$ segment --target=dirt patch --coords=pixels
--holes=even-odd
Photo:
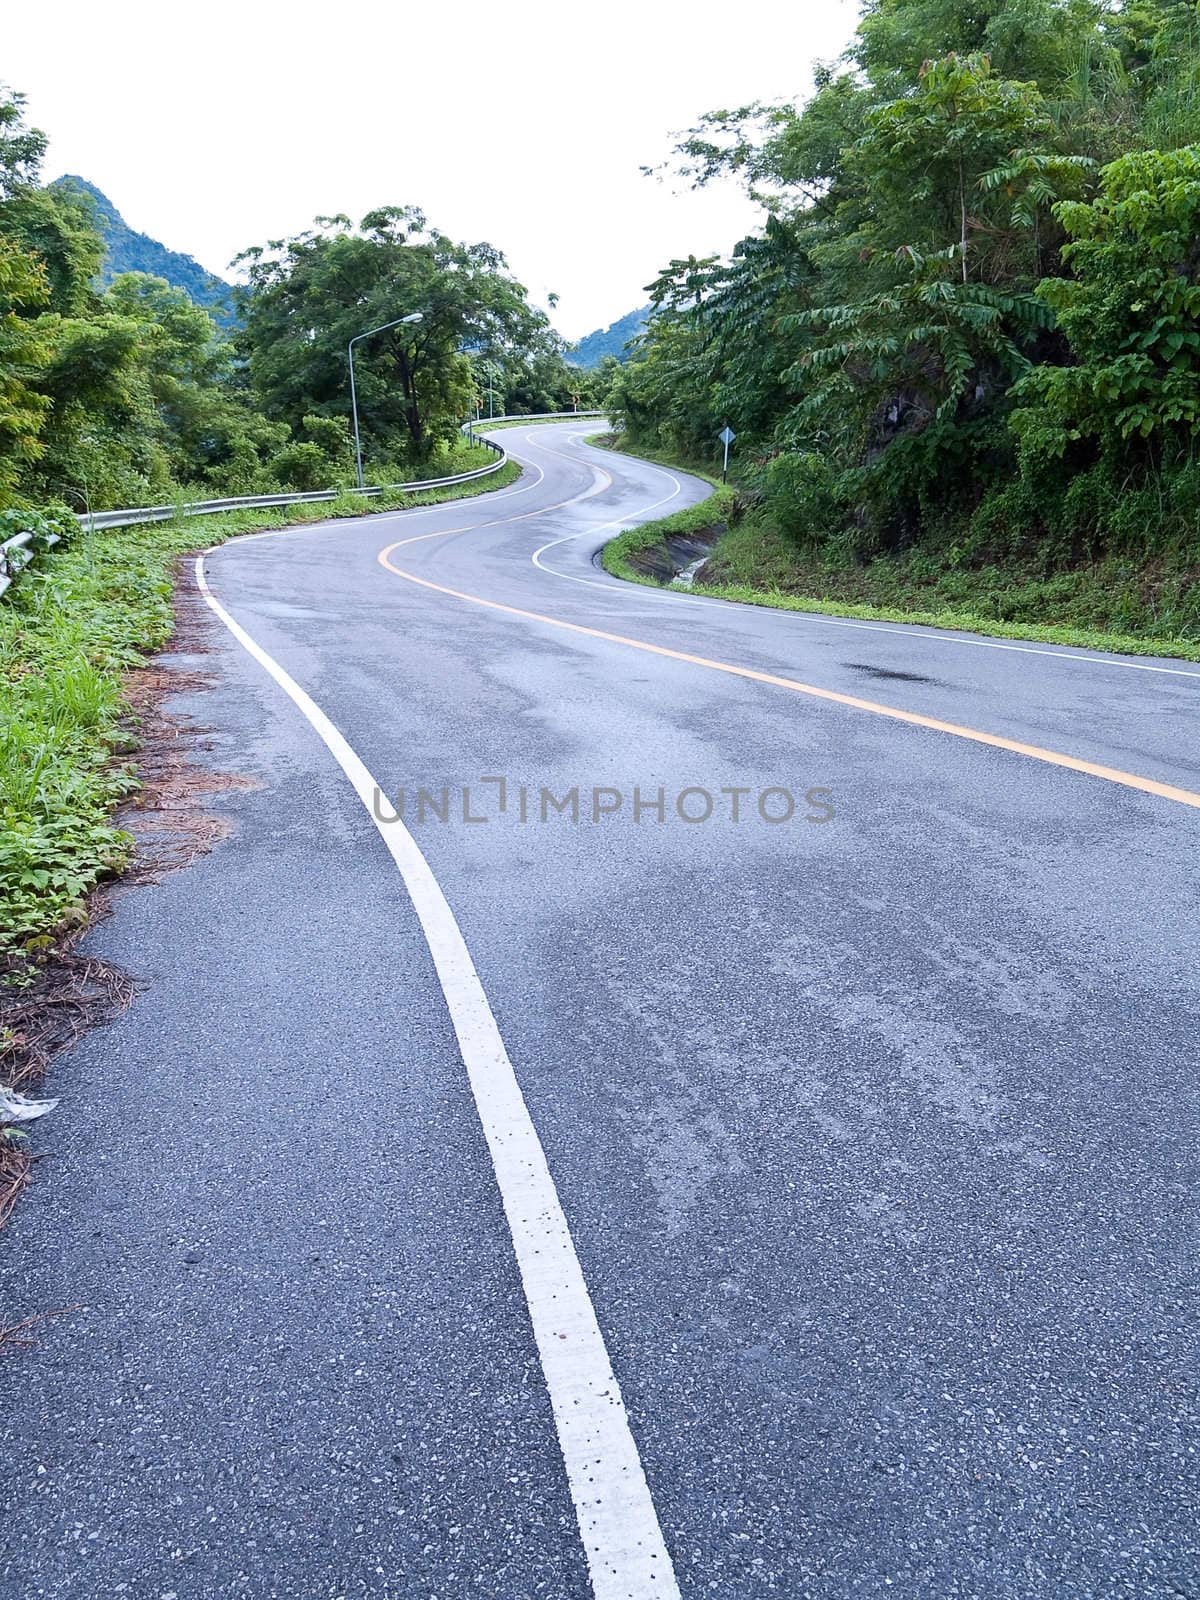
[[[202,759],[214,747],[210,731],[191,718],[166,711],[164,701],[175,694],[203,692],[215,686],[213,674],[156,659],[128,674],[123,690],[130,709],[123,729],[127,736],[118,760],[133,756],[141,786],[113,819],[135,839],[134,855],[116,885],[149,884],[189,865],[229,835],[232,823],[211,808],[214,795],[260,787],[258,781],[241,774],[213,771]],[[0,1083],[26,1095],[34,1092],[53,1056],[77,1042],[87,1031],[112,1019],[131,1003],[139,986],[132,975],[97,957],[77,954],[78,941],[111,910],[111,883],[94,891],[77,921],[35,968],[23,970],[20,987],[0,988]],[[32,1176],[33,1164],[25,1141],[0,1122],[0,1229]],[[200,659],[208,652],[204,610],[197,596],[184,589],[176,596],[174,632],[163,654]]]
[[[211,731],[191,718],[166,711],[163,702],[169,696],[209,691],[214,685],[214,675],[201,669],[164,664],[160,658],[129,674],[124,689],[130,709],[130,735],[137,749],[136,764],[141,787],[120,810],[115,820],[136,839],[135,856],[121,879],[126,883],[157,883],[166,873],[182,869],[229,835],[232,822],[211,808],[212,797],[224,792],[252,790],[262,785],[246,775],[212,770],[202,758],[214,748]],[[166,653],[200,660],[209,652],[206,609],[194,591],[185,587],[176,596],[174,630]]]
[[[100,959],[60,947],[40,968],[28,987],[5,999],[3,1010],[4,1036],[0,1038],[0,1081],[19,1093],[31,1093],[43,1075],[53,1055],[75,1043],[87,1030],[126,1009],[136,992],[136,981],[124,970]]]
[[[135,838],[135,853],[121,880],[124,884],[155,883],[168,873],[184,868],[230,835],[232,821],[211,808],[212,797],[225,792],[247,791],[261,786],[257,781],[241,774],[215,771],[198,763],[197,756],[214,748],[210,729],[164,710],[160,701],[165,695],[211,688],[211,681],[198,674],[148,669],[138,673],[137,694],[147,696],[141,716],[141,741],[136,760],[141,786],[116,814],[116,823]]]
[[[75,1043],[88,1029],[111,1019],[131,1003],[137,986],[129,973],[97,957],[79,955],[70,947],[83,935],[80,927],[39,966],[23,988],[0,998],[0,1082],[18,1093],[30,1094],[36,1089],[53,1055]],[[20,1129],[0,1124],[0,1229],[4,1226],[22,1191],[31,1180],[34,1161]],[[89,916],[90,923],[107,912],[107,900],[98,893]]]
[[[5,1225],[21,1193],[30,1180],[32,1168],[32,1157],[23,1143],[6,1137],[0,1140],[0,1229]]]

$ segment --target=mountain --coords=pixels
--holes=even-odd
[[[605,329],[597,329],[568,349],[566,358],[571,364],[584,368],[596,367],[605,355],[614,355],[620,362],[628,359],[627,343],[645,328],[650,306],[631,312]]]
[[[223,322],[233,319],[232,286],[212,275],[189,255],[170,250],[158,241],[130,227],[107,196],[94,185],[75,175],[64,175],[49,187],[86,196],[92,202],[97,222],[106,240],[106,255],[101,271],[102,287],[123,272],[142,272],[165,279],[169,283],[186,291],[195,302],[208,308]]]

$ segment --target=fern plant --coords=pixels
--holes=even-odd
[[[1071,237],[1062,254],[1075,276],[1044,281],[1038,288],[1039,299],[1054,311],[1077,359],[1068,367],[1041,366],[1025,375],[1015,390],[1021,406],[1012,419],[1027,459],[1062,457],[1075,442],[1093,440],[1102,452],[1119,455],[1126,440],[1144,440],[1159,463],[1188,452],[1200,420],[1200,144],[1168,152],[1142,151],[1125,156],[1104,169],[1102,191],[1093,203],[1059,202],[1054,211]]]
[[[968,391],[979,383],[985,368],[1013,377],[1030,365],[1021,343],[1054,321],[1050,305],[1033,295],[1003,292],[983,283],[957,280],[952,274],[959,255],[957,246],[926,255],[907,245],[895,253],[898,264],[910,268],[908,277],[860,302],[803,311],[781,320],[783,327],[815,334],[818,342],[803,354],[788,375],[797,385],[811,387],[798,409],[802,415],[816,415],[826,404],[828,379],[833,378],[840,403],[848,385],[872,407],[894,395],[907,394],[940,421],[952,416]]]

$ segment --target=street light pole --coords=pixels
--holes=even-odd
[[[363,488],[364,484],[359,424],[356,395],[353,345],[373,335],[403,324],[417,323],[423,319],[423,312],[414,312],[354,336],[347,345],[355,447],[357,482],[359,489]]]
[[[494,364],[489,361],[486,365],[489,409],[489,421],[494,417],[494,379],[495,373]],[[478,406],[480,416],[479,420],[482,420],[482,396],[480,395]]]

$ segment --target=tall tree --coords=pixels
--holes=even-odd
[[[1074,404],[1081,428],[1115,416],[1114,372],[1095,364],[1103,394],[1082,405],[1096,340],[1115,324],[1117,299],[1148,307],[1129,247],[1109,277],[1103,320],[1085,330],[1080,305],[1097,315],[1102,298],[1082,278],[1090,244],[1068,242],[1068,229],[1084,227],[1100,167],[1152,136],[1174,145],[1200,129],[1200,14],[1191,0],[869,0],[854,42],[841,62],[818,69],[813,96],[803,105],[755,103],[706,115],[677,145],[678,172],[695,185],[733,176],[765,207],[762,233],[739,243],[728,262],[671,263],[653,287],[655,315],[616,391],[620,417],[634,438],[692,454],[716,421],[729,420],[740,433],[743,457],[762,458],[761,488],[790,520],[863,552],[920,539],[927,527],[965,521],[1018,474],[1017,441],[1008,419],[1018,399],[1022,460]],[[1161,311],[1159,322],[1174,344],[1120,352],[1122,381],[1154,390],[1157,406],[1187,407],[1179,391],[1190,350],[1189,331]],[[1030,494],[1017,509],[1028,528],[1040,517],[1038,497]],[[1172,272],[1190,294],[1195,268],[1182,256]],[[1164,170],[1146,155],[1145,183]],[[1191,191],[1176,162],[1179,194]]]
[[[41,435],[50,400],[36,388],[34,378],[49,356],[49,342],[30,314],[43,307],[50,295],[44,272],[36,260],[9,240],[0,237],[0,509],[12,496],[23,475],[31,469],[44,453]]]
[[[421,322],[392,328],[356,345],[355,362],[360,421],[368,453],[425,460],[440,441],[450,441],[470,409],[474,383],[468,353],[499,362],[555,348],[546,317],[529,306],[526,289],[508,274],[503,256],[489,244],[459,245],[432,227],[416,208],[385,207],[368,214],[356,229],[345,216],[319,219],[314,230],[243,253],[250,286],[242,301],[245,323],[242,338],[255,391],[270,414],[299,426],[305,415],[346,416],[349,406],[347,347],[353,337],[417,311]]]

